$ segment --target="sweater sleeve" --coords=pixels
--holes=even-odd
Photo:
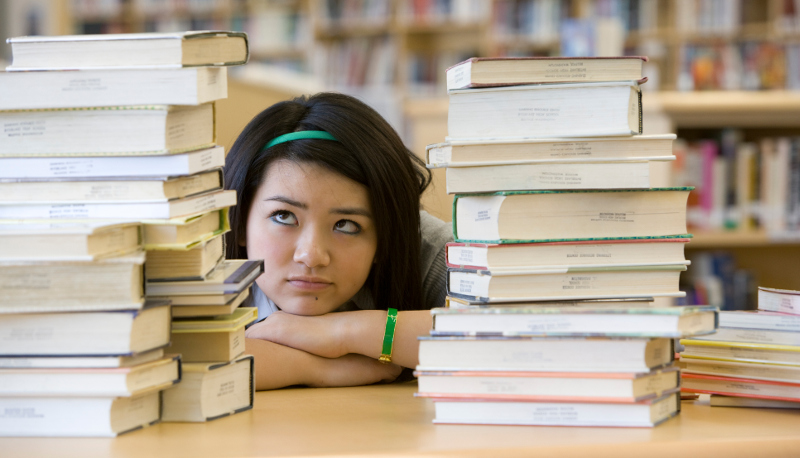
[[[427,309],[444,306],[446,294],[446,266],[445,261],[446,243],[453,241],[452,229],[450,224],[442,221],[422,210],[420,214],[421,250],[423,301],[422,308]]]

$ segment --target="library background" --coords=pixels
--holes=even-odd
[[[645,134],[677,133],[674,162],[667,164],[658,179],[663,186],[694,186],[687,217],[694,239],[686,248],[693,265],[681,280],[687,304],[712,304],[724,309],[755,309],[756,286],[800,290],[800,176],[800,3],[796,0],[562,0],[7,0],[0,3],[0,36],[114,33],[219,29],[248,32],[251,56],[249,65],[230,69],[229,98],[217,104],[217,140],[227,149],[250,118],[270,104],[299,94],[333,90],[358,96],[378,110],[397,128],[411,150],[424,157],[426,144],[441,142],[447,134],[446,67],[473,56],[647,56],[643,101]],[[423,198],[423,206],[441,219],[450,221],[452,198],[445,193],[443,169],[435,169],[435,183]],[[3,42],[0,59],[10,60],[10,47]]]

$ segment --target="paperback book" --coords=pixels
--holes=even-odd
[[[456,240],[483,243],[499,243],[541,241],[561,241],[573,239],[586,239],[675,237],[686,233],[686,202],[691,188],[653,188],[648,190],[612,191],[538,191],[504,192],[470,195],[456,195],[453,205],[453,230]]]

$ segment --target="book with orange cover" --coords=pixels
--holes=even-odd
[[[672,392],[679,387],[680,378],[677,366],[671,365],[663,368],[641,373],[542,372],[514,371],[417,371],[419,390],[414,396],[436,399],[467,399],[566,402],[608,402],[631,403],[659,397],[668,392]]]
[[[717,376],[686,373],[681,375],[681,390],[687,392],[724,395],[729,396],[745,397],[791,401],[800,401],[800,383],[795,383]]]
[[[580,402],[541,402],[504,400],[500,401],[491,401],[472,399],[441,399],[434,402],[435,412],[434,423],[441,424],[527,425],[556,426],[653,427],[680,413],[680,395],[674,390],[661,397],[634,403]]]

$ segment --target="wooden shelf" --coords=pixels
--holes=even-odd
[[[377,36],[389,34],[394,32],[393,26],[389,21],[382,23],[360,23],[356,21],[352,21],[321,26],[315,29],[315,36],[319,39],[340,39]]]
[[[471,32],[476,32],[484,27],[484,23],[475,22],[461,23],[448,20],[432,20],[428,21],[403,23],[399,26],[399,31],[411,34],[439,34],[448,33]]]
[[[284,48],[276,49],[253,50],[251,47],[250,55],[250,59],[260,61],[260,60],[283,59],[302,59],[307,56],[307,52],[303,49],[299,48],[289,49]]]
[[[768,91],[701,91],[685,92],[671,91],[643,93],[643,105],[649,110],[663,110],[677,126],[706,127],[796,127],[800,122],[800,91]]]

